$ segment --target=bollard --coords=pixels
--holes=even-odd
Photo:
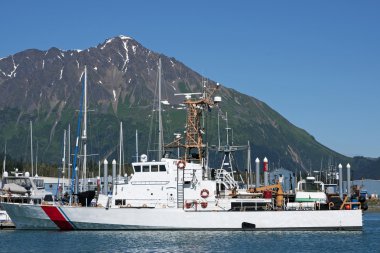
[[[342,164],[340,164],[338,165],[339,171],[339,193],[340,199],[344,200],[343,199],[343,179],[342,168]]]
[[[260,187],[260,171],[259,173],[260,169],[260,162],[259,158],[256,158],[255,162],[256,164],[256,183],[255,187],[258,188],[256,187]]]
[[[267,186],[268,184],[268,159],[265,157],[263,161],[264,165],[264,169],[263,167],[264,173],[264,186]]]
[[[351,197],[351,174],[350,176],[351,172],[350,169],[351,167],[349,163],[346,165],[347,171],[347,196],[350,197]]]

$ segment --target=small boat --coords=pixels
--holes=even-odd
[[[17,168],[10,176],[6,170],[3,174],[2,181],[1,183],[2,187],[0,190],[0,202],[21,203],[27,203],[40,204],[44,202],[53,202],[53,196],[51,192],[47,191],[43,188],[39,187],[35,184],[35,178],[30,177],[28,172],[25,172],[25,174],[18,172]],[[39,179],[40,181],[43,179]]]

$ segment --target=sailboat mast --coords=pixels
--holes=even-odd
[[[3,161],[3,172],[4,174],[6,167],[5,169],[6,165],[6,147],[7,143],[5,142],[4,156]]]
[[[79,144],[79,139],[81,135],[81,129],[82,117],[83,107],[84,89],[85,83],[83,80],[82,91],[79,114],[78,117],[78,121],[76,134],[75,145],[74,155],[72,168],[71,185],[71,190],[70,203],[71,205],[72,195],[74,192],[75,196],[78,192],[78,174],[77,159]],[[86,73],[86,68],[85,71]]]
[[[120,130],[119,147],[119,178],[121,177],[122,165],[123,164],[122,159],[123,142],[122,122],[120,122]]]
[[[87,190],[86,176],[87,168],[87,146],[86,142],[87,138],[87,68],[85,65],[84,88],[84,96],[83,115],[84,115],[83,122],[83,133],[82,137],[83,145],[83,182],[84,190]]]
[[[66,132],[66,128],[64,131],[64,139],[63,150],[62,167],[62,194],[64,190],[64,177],[66,161],[66,137],[67,139]]]
[[[70,155],[71,149],[70,147],[71,143],[71,134],[70,123],[68,126],[68,135],[67,139],[68,143],[67,148],[68,149],[67,154],[67,165],[68,177],[66,178],[70,179],[71,177],[71,163],[70,165],[71,161]],[[69,183],[70,185],[70,182]]]
[[[139,158],[138,155],[139,155],[138,148],[138,131],[136,128],[136,161],[137,163]]]
[[[159,58],[158,73],[158,81],[159,85],[158,92],[159,96],[158,100],[158,104],[159,122],[159,141],[158,146],[159,144],[158,151],[158,161],[160,161],[163,155],[163,134],[162,123],[162,119],[161,96],[161,66],[162,68],[161,62],[161,58]]]
[[[30,147],[31,163],[31,169],[32,175],[31,173],[32,177],[34,175],[33,160],[33,143],[32,138],[33,134],[32,127],[32,121],[30,121],[30,139],[31,143]]]
[[[253,176],[251,168],[251,152],[250,141],[248,141],[247,150],[247,169],[248,173],[247,188],[248,190],[253,184]]]
[[[37,140],[36,147],[36,152],[35,165],[36,175],[38,175],[38,142]]]

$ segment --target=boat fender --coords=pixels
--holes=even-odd
[[[350,210],[351,208],[350,209],[350,204],[346,204],[345,207],[346,210]]]
[[[128,208],[132,207],[130,206],[132,205],[128,203],[126,206]]]
[[[177,167],[180,169],[184,169],[186,166],[186,162],[183,160],[181,160],[177,162]]]
[[[208,204],[208,202],[206,201],[202,202],[201,203],[201,207],[203,208],[207,208]]]
[[[302,203],[299,204],[299,209],[302,210],[303,206],[302,207]]]
[[[148,206],[145,204],[143,204],[142,207],[145,208]]]
[[[202,189],[200,195],[202,198],[207,198],[209,195],[209,191],[206,189]]]
[[[334,207],[334,202],[329,202],[329,207],[332,208]]]

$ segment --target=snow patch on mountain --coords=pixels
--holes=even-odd
[[[14,76],[15,77],[16,76],[16,72],[15,72],[17,69],[19,65],[18,63],[16,66],[14,59],[12,55],[11,59],[12,58],[13,65],[13,69],[9,75],[6,76],[10,77]]]
[[[128,47],[127,42],[129,41],[123,41],[123,45],[125,52],[125,56],[124,60],[125,59],[122,69],[123,72],[126,72],[127,70],[127,63],[129,63]]]
[[[106,46],[106,45],[110,43],[115,39],[113,38],[107,40],[106,41],[100,49],[103,50]]]
[[[123,40],[129,40],[133,38],[123,35],[119,35],[119,38]]]
[[[59,80],[63,79],[62,78],[63,71],[64,67],[60,70],[60,76]]]

